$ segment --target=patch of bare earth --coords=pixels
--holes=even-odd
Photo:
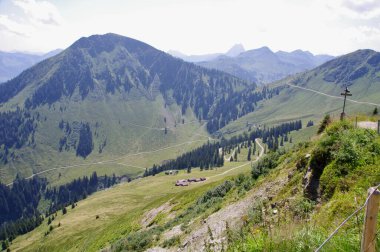
[[[156,208],[152,209],[146,213],[144,215],[141,221],[141,226],[144,228],[148,228],[152,223],[156,217],[159,213],[166,213],[170,212],[170,211],[174,205],[169,201]]]
[[[171,229],[168,231],[164,232],[162,236],[163,238],[163,240],[167,240],[173,238],[173,237],[181,235],[183,233],[181,229],[182,224],[175,226]]]

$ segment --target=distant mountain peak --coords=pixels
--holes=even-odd
[[[235,57],[244,52],[245,52],[245,49],[243,45],[241,44],[236,44],[228,50],[225,54],[227,56],[231,57]]]
[[[89,48],[93,49],[93,52],[112,51],[115,47],[119,45],[124,47],[130,50],[141,50],[152,49],[153,47],[141,41],[128,37],[112,33],[108,33],[103,35],[92,35],[88,37],[83,37],[78,40],[72,44],[69,48],[73,49],[78,48],[85,49],[89,49]]]
[[[298,49],[293,51],[290,53],[295,54],[299,54],[311,56],[314,56],[311,52],[302,50],[300,49]]]

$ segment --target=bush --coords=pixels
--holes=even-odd
[[[162,245],[165,248],[169,248],[177,245],[180,244],[180,238],[179,236],[175,236],[169,239],[164,241]]]
[[[233,184],[231,181],[227,180],[222,184],[213,189],[206,192],[202,197],[198,199],[197,204],[202,204],[207,202],[213,198],[222,198],[232,189],[233,185]]]
[[[373,131],[365,129],[355,129],[348,121],[341,121],[333,124],[326,129],[326,134],[321,140],[317,146],[313,151],[310,163],[312,169],[315,174],[321,174],[320,181],[320,187],[324,198],[327,199],[333,195],[338,184],[341,183],[341,179],[355,170],[359,167],[373,163],[376,156],[380,155],[380,144],[378,140],[376,140],[376,133]]]
[[[298,197],[293,201],[291,206],[293,213],[294,216],[296,217],[305,218],[310,214],[314,207],[314,203],[308,199],[303,197]]]
[[[322,133],[331,122],[331,118],[329,114],[326,114],[324,118],[320,124],[320,125],[317,132],[318,134]]]

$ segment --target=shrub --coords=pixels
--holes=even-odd
[[[329,114],[326,114],[324,118],[320,124],[320,125],[317,132],[318,134],[322,133],[331,122],[331,119]]]
[[[179,236],[175,236],[169,239],[164,241],[162,245],[165,248],[167,248],[175,246],[179,244],[180,244],[180,238]]]
[[[302,218],[305,218],[310,214],[314,207],[314,203],[308,199],[307,199],[303,197],[297,197],[294,201],[291,206],[293,211],[294,216]]]

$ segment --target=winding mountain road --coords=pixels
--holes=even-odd
[[[222,173],[218,174],[209,177],[207,178],[211,178],[224,175],[234,170],[238,169],[242,167],[244,167],[252,163],[256,162],[263,156],[264,152],[264,148],[260,143],[256,137],[255,141],[260,148],[261,150],[258,157],[253,161],[249,161],[243,164],[236,167],[231,168],[227,170]]]

